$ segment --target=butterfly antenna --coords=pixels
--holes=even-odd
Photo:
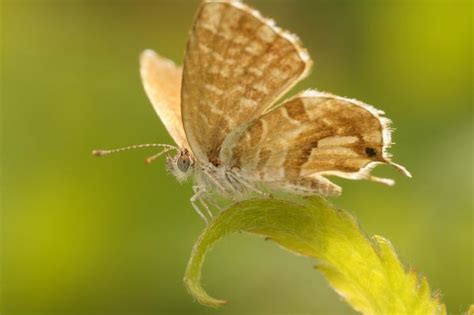
[[[165,148],[164,150],[160,152],[158,156],[162,154],[171,150],[180,150],[176,147],[171,145],[163,144],[141,144],[139,145],[135,145],[109,150],[93,150],[92,153],[95,156],[100,157],[112,154],[118,153],[135,149],[158,147]]]

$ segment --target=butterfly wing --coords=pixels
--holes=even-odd
[[[296,37],[274,26],[273,22],[264,18],[256,11],[237,1],[208,1],[203,2],[200,7],[188,40],[184,64],[182,98],[181,108],[184,128],[188,141],[195,156],[202,162],[210,162],[217,166],[221,163],[218,158],[222,143],[229,132],[238,126],[257,117],[283,94],[308,73],[311,65],[310,57],[300,45]]]
[[[387,118],[381,117],[383,113],[370,106],[357,101],[319,92],[309,91],[291,99],[273,110],[263,115],[244,129],[238,130],[226,142],[222,151],[221,159],[232,168],[237,168],[242,176],[254,182],[266,182],[287,190],[328,195],[338,195],[341,189],[323,176],[332,175],[352,179],[369,179],[388,184],[394,184],[391,180],[372,177],[369,172],[376,165],[382,163],[392,164],[406,175],[411,176],[406,169],[392,162],[386,150],[391,144],[391,132],[388,126],[390,122]]]
[[[145,91],[152,104],[154,109],[165,126],[170,135],[178,146],[182,147],[189,148],[184,131],[181,116],[181,104],[180,99],[182,75],[182,67],[178,67],[170,60],[162,57],[150,50],[146,50],[141,54],[140,61],[140,72]]]

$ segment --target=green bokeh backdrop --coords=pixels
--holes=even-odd
[[[210,256],[205,267],[205,286],[215,295],[229,299],[231,303],[219,311],[208,309],[193,302],[181,282],[193,242],[204,226],[190,206],[191,186],[178,184],[165,171],[162,160],[147,167],[142,159],[153,152],[133,152],[104,159],[90,157],[90,149],[151,142],[170,143],[170,139],[144,94],[138,74],[138,55],[144,48],[152,48],[178,62],[182,60],[186,37],[198,1],[126,0],[2,0],[1,5],[1,198],[2,221],[1,286],[0,314],[353,314],[312,267],[313,262],[284,252],[273,244],[248,235],[237,235],[221,242]],[[368,233],[384,235],[392,241],[406,264],[427,276],[432,287],[441,291],[450,312],[459,313],[473,301],[473,240],[472,1],[440,0],[305,0],[248,0],[252,5],[301,37],[315,61],[314,73],[291,93],[311,87],[362,100],[386,111],[397,129],[392,150],[396,160],[410,168],[415,178],[409,180],[387,167],[379,167],[375,173],[395,178],[398,183],[392,188],[366,182],[335,181],[344,187],[344,195],[332,202],[355,213]]]

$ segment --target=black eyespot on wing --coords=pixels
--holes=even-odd
[[[368,157],[373,157],[377,155],[377,151],[373,148],[369,147],[365,149],[365,152]]]

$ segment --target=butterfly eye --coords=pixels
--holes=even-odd
[[[177,161],[177,165],[180,171],[181,170],[183,172],[187,172],[191,163],[191,162],[188,156],[184,155],[179,156],[179,157]]]

